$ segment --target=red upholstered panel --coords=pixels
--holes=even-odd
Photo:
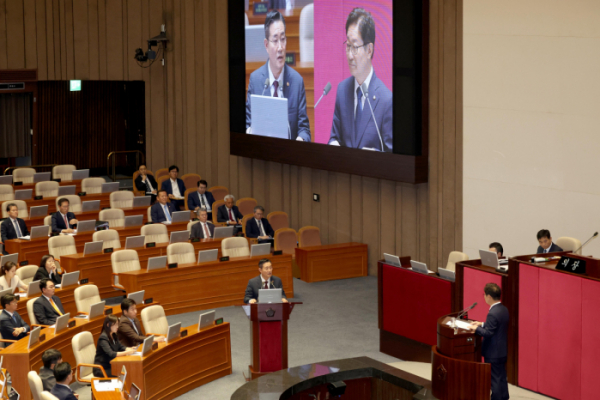
[[[442,316],[451,313],[451,282],[443,280],[404,269],[383,264],[383,329],[390,332],[430,345],[435,345],[437,341],[437,319]]]
[[[489,308],[485,302],[483,289],[487,283],[497,283],[502,289],[501,276],[490,273],[477,270],[470,268],[464,268],[463,287],[463,308],[469,307],[471,305],[475,302],[479,304],[467,314],[471,320],[485,321]]]
[[[519,278],[519,326],[518,341],[519,345],[518,360],[518,385],[534,391],[538,391],[538,352],[539,318],[539,268],[530,265],[520,264],[519,269],[520,273]]]
[[[272,372],[282,370],[282,325],[281,321],[273,321],[271,322],[260,322],[259,335],[260,333],[260,372]]]
[[[600,360],[600,282],[592,281],[586,279],[582,279],[582,351],[581,374],[581,400],[587,400],[598,399],[598,372],[600,368],[598,360]]]
[[[538,386],[539,392],[557,398],[565,400],[574,399],[581,399],[581,389],[582,303],[582,278],[544,269],[539,269],[539,329]]]

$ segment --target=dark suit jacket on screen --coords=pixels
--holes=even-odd
[[[45,325],[53,325],[56,321],[56,319],[60,316],[45,296],[41,295],[34,303],[33,307],[35,316],[38,324]],[[52,298],[54,302],[61,312],[64,314],[64,308],[60,300],[57,296],[53,296]]]
[[[0,314],[0,332],[3,339],[8,340],[18,340],[22,338],[27,336],[27,334],[30,330],[29,326],[21,317],[16,310],[13,314],[14,320],[7,311],[3,310]],[[25,326],[26,331],[15,337],[12,333],[15,328],[20,328]]]
[[[246,290],[245,294],[244,303],[248,303],[252,299],[258,300],[258,291],[263,288],[261,276],[260,275],[256,277],[249,280]],[[275,276],[271,276],[269,284],[269,288],[282,288],[282,297],[287,298],[283,289],[282,283],[281,279]]]
[[[555,252],[560,252],[564,250],[555,244],[553,242],[550,248],[550,253]],[[537,254],[542,254],[544,253],[544,249],[540,246],[538,246],[537,250]]]
[[[492,307],[489,311],[484,325],[477,328],[476,333],[483,337],[482,354],[486,362],[493,362],[496,360],[506,359],[507,355],[507,334],[509,318],[509,314],[508,310],[501,302]]]
[[[62,214],[59,212],[55,212],[52,216],[51,222],[52,221],[51,227],[52,225],[52,231],[57,232],[59,232],[65,229],[73,229],[73,225],[69,223],[67,228],[65,224]],[[76,218],[75,214],[71,212],[67,212],[67,222],[71,221],[71,220]]]
[[[218,211],[217,218],[217,222],[226,222],[230,220],[229,217],[228,211],[225,205],[223,205],[218,208],[217,213]],[[236,205],[232,206],[232,212],[235,218],[240,220],[244,217],[243,216]]]
[[[255,218],[249,218],[246,223],[246,237],[251,238],[257,238],[261,235],[260,230],[257,223]],[[261,221],[263,228],[265,232],[268,236],[274,237],[274,232],[271,226],[266,218],[262,218]]]
[[[199,238],[204,239],[205,237],[204,232],[202,228],[202,224],[200,221],[192,226],[190,238]],[[211,223],[207,221],[207,226],[209,230],[211,237],[214,237],[215,226]]]
[[[144,342],[145,337],[143,334],[139,320],[134,319],[138,333],[137,333],[132,324],[130,319],[124,316],[120,317],[119,327],[117,333],[118,338],[122,345],[126,347],[134,347],[139,345]]]
[[[168,220],[165,215],[163,206],[157,201],[151,208],[151,217],[153,223],[160,223]],[[173,203],[167,201],[166,205],[171,215],[176,211],[177,211]]]
[[[18,237],[17,233],[12,222],[11,218],[6,218],[0,225],[1,237],[2,243],[8,240],[17,239]],[[17,218],[17,222],[21,231],[23,236],[29,235],[29,232],[25,223],[21,218]]]
[[[48,391],[50,392],[55,385],[56,384],[56,380],[54,374],[54,370],[42,366],[39,372],[39,376],[42,381],[43,386],[43,390]]]
[[[191,210],[195,210],[196,207],[201,207],[202,205],[199,195],[197,191],[193,192],[188,194],[188,209]],[[215,201],[214,197],[211,192],[207,191],[206,190],[205,195],[206,199],[211,210],[212,212],[212,206]]]

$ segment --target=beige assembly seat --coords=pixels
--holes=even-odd
[[[181,264],[196,263],[197,259],[196,258],[194,247],[191,243],[174,243],[167,246],[167,251],[168,263],[176,263]]]
[[[51,392],[46,391],[42,391],[40,397],[41,400],[60,400],[55,396],[50,393]]]
[[[112,285],[115,289],[122,290],[124,289],[119,283],[118,278],[118,274],[123,272],[136,271],[141,269],[141,267],[138,254],[136,250],[128,249],[117,251],[111,254],[111,262],[114,280]]]
[[[223,256],[235,257],[250,256],[249,244],[247,239],[242,237],[232,237],[223,239],[221,247]]]
[[[30,389],[32,393],[33,400],[41,400],[41,394],[43,391],[43,384],[41,379],[36,371],[30,371],[27,376],[28,376],[28,380]]]
[[[191,231],[191,230],[194,224],[199,223],[199,221],[190,221],[187,225],[187,229],[190,233]],[[207,223],[209,222],[208,220]]]
[[[298,232],[298,237],[299,247],[301,248],[315,246],[321,246],[320,231],[318,227],[314,226],[308,226],[300,228]]]
[[[58,197],[59,183],[54,181],[45,181],[43,182],[39,182],[35,184],[35,196],[52,197]]]
[[[94,339],[91,332],[87,331],[83,331],[75,335],[72,340],[72,347],[76,362],[76,378],[78,382],[91,383],[92,378],[94,378],[93,371],[93,367],[100,368],[105,378],[107,376],[102,366],[93,364],[95,359],[96,349]]]
[[[55,236],[48,239],[48,246],[49,254],[52,254],[56,260],[65,255],[77,254],[77,251],[74,237],[70,235],[62,235],[58,236]]]
[[[118,232],[112,229],[105,229],[107,230],[98,231],[93,234],[93,241],[103,241],[103,249],[110,248],[116,250],[121,248],[121,244],[120,237]]]
[[[16,274],[23,283],[28,285],[29,283],[33,281],[33,277],[34,277],[38,269],[38,265],[27,265],[19,267],[18,267],[16,271]]]
[[[469,260],[469,259],[468,255],[462,252],[456,251],[452,251],[449,255],[448,261],[446,267],[444,268],[450,271],[455,271],[455,264],[458,262]]]
[[[93,177],[91,178],[87,178],[83,179],[81,185],[83,193],[84,191],[87,194],[97,194],[102,193],[102,184],[106,182],[104,178],[98,177]]]
[[[33,177],[36,172],[37,171],[33,168],[18,168],[13,171],[13,182],[33,183]]]
[[[299,27],[299,37],[300,55],[302,62],[314,62],[314,4],[307,4],[302,10],[300,14]]]
[[[166,316],[163,307],[159,305],[155,305],[153,306],[147,307],[142,310],[141,315],[144,330],[146,333],[146,335],[166,335],[168,331],[168,324]]]
[[[82,211],[81,198],[77,195],[64,195],[57,198],[55,202],[56,207],[57,211],[59,209],[59,205],[58,203],[60,199],[66,198],[69,202],[69,211],[75,213],[80,212]]]
[[[0,185],[0,201],[14,200],[14,193],[13,186],[11,185]]]
[[[76,305],[77,310],[79,313],[88,314],[90,309],[91,305],[98,303],[102,301],[99,292],[97,285],[84,285],[76,288],[74,292],[74,297]]]
[[[52,215],[47,215],[49,216],[44,217],[44,225],[49,227],[49,234],[51,230],[52,220]]]
[[[556,239],[555,243],[565,251],[569,251],[572,252],[578,249],[577,254],[582,254],[581,243],[581,241],[575,238],[569,237],[558,237],[560,238]]]
[[[147,216],[148,222],[152,222],[151,213],[151,209],[152,207],[151,206],[147,208]]]
[[[133,200],[134,196],[133,192],[129,191],[118,191],[110,193],[110,208],[118,208],[133,207]]]
[[[68,181],[72,180],[72,172],[77,169],[75,165],[57,165],[59,166],[54,166],[52,172],[53,179],[59,179],[63,180]]]
[[[33,328],[37,326],[46,327],[48,327],[44,325],[40,325],[37,320],[34,313],[33,307],[34,303],[39,297],[34,297],[36,298],[29,299],[26,304],[27,312],[28,318],[29,316],[30,326]]]
[[[118,208],[110,208],[112,209],[107,209],[99,211],[99,220],[108,222],[109,228],[124,227],[125,219],[125,215],[123,210]]]
[[[22,200],[12,200],[8,201],[4,201],[1,206],[2,210],[2,217],[5,218],[9,218],[8,213],[6,210],[7,205],[12,203],[16,205],[18,209],[18,218],[26,218],[29,216],[26,202]]]
[[[141,231],[141,235],[145,236],[145,244],[154,242],[155,243],[169,243],[169,237],[166,225],[162,224],[152,224],[150,225],[146,225],[142,226]]]

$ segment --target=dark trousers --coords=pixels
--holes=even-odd
[[[501,359],[485,359],[485,362],[491,364],[491,389],[492,391],[491,400],[508,400],[509,396],[507,378],[506,367],[505,369],[506,362],[506,358]]]

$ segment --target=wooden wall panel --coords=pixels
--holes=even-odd
[[[147,164],[152,171],[177,163],[181,173],[198,172],[210,185],[226,185],[236,197],[255,197],[267,211],[283,210],[289,214],[291,227],[297,229],[306,225],[320,226],[323,243],[357,241],[369,244],[370,273],[374,274],[376,262],[384,252],[406,255],[427,262],[432,269],[445,264],[449,252],[462,247],[462,0],[429,0],[429,183],[413,186],[399,183],[238,157],[229,155],[229,115],[227,1],[219,0],[0,0],[0,68],[37,68],[39,80],[143,80],[146,84],[146,146]],[[141,68],[133,58],[135,48],[147,49],[146,40],[160,33],[161,24],[165,24],[170,43],[164,55],[165,65],[161,65],[162,54],[150,68]],[[320,193],[320,203],[312,200],[312,193]]]

